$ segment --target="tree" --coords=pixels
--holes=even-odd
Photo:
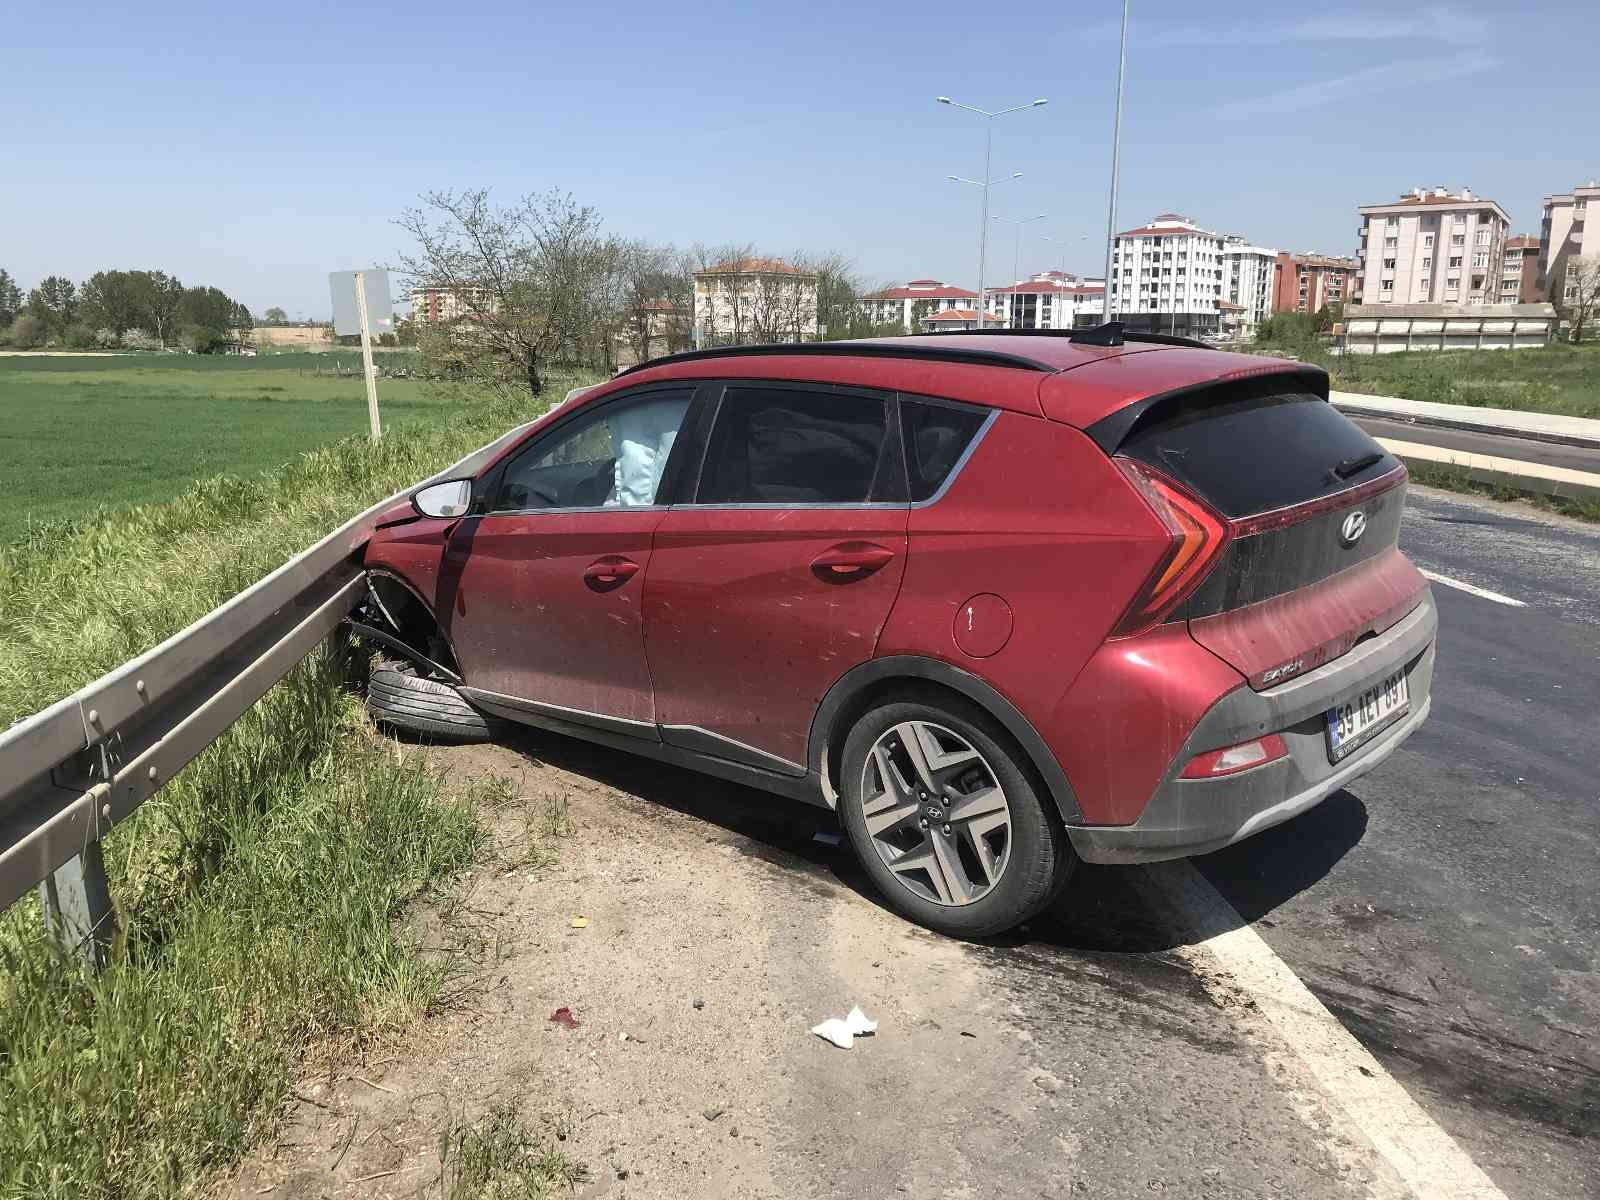
[[[80,290],[80,315],[85,321],[98,327],[109,328],[119,335],[138,324],[142,316],[136,275],[141,273],[116,270],[99,271],[85,281]]]
[[[155,336],[163,347],[169,345],[175,336],[185,293],[180,281],[162,271],[136,271],[130,273],[139,314],[139,326]]]
[[[609,269],[611,256],[596,211],[557,191],[527,196],[507,208],[491,204],[487,188],[426,193],[395,222],[416,244],[414,252],[402,256],[400,266],[411,288],[435,287],[452,296],[462,315],[419,341],[424,355],[436,355],[490,385],[515,375],[534,397],[543,392],[546,361],[563,346],[579,346],[593,335],[594,304],[600,291],[595,273]]]
[[[30,291],[27,303],[27,311],[41,321],[52,336],[60,334],[74,319],[78,305],[75,285],[67,277],[52,275],[42,280],[39,285]]]
[[[1591,255],[1568,258],[1562,278],[1562,298],[1571,326],[1570,340],[1574,343],[1581,343],[1584,339],[1589,316],[1600,300],[1600,256]]]
[[[642,241],[624,244],[618,258],[618,273],[620,278],[623,334],[636,363],[651,358],[656,343],[663,343],[668,353],[689,343],[692,321],[693,299],[692,262],[671,247],[654,246]]]
[[[0,269],[0,331],[8,328],[21,310],[23,305],[23,295],[19,287],[7,271]]]
[[[275,305],[265,310],[263,317],[264,325],[270,327],[287,325],[288,321],[287,312],[282,308]]]

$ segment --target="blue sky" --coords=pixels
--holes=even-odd
[[[933,101],[940,94],[992,110],[1046,96],[1051,104],[997,122],[994,173],[1025,173],[992,191],[996,212],[1050,217],[1029,227],[1022,270],[1102,265],[1118,10],[1111,4],[1022,8],[928,1],[917,5],[609,3],[603,5],[480,3],[290,5],[271,10],[170,2],[35,6],[9,23],[0,88],[0,263],[27,287],[51,271],[79,278],[102,266],[169,268],[189,282],[216,283],[258,312],[277,303],[294,315],[327,315],[327,271],[391,261],[405,243],[390,221],[424,189],[490,186],[502,198],[558,186],[599,209],[612,232],[678,243],[750,242],[769,252],[838,250],[872,283],[928,275],[975,286],[979,194],[944,177],[982,172],[982,122]],[[1600,175],[1600,84],[1594,57],[1600,26],[1592,3],[1319,6],[1304,16],[1284,6],[1133,1],[1119,226],[1127,229],[1166,209],[1273,246],[1352,253],[1359,204],[1383,201],[1414,185],[1468,186],[1508,208],[1519,231],[1536,232],[1542,195]],[[992,239],[990,279],[1011,274],[1013,232]],[[1065,252],[1032,234],[1067,239]]]

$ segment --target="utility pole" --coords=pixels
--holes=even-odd
[[[1115,112],[1112,161],[1107,230],[1105,293],[1105,319],[1108,323],[1112,318],[1113,263],[1116,234],[1116,217],[1118,197],[1120,158],[1120,126],[1122,117],[1125,76],[1127,27],[1130,0],[1124,0],[1121,28],[1118,77]]]

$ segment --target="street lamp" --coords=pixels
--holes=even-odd
[[[995,215],[993,220],[1014,224],[1017,228],[1014,258],[1013,281],[1008,309],[1008,315],[1014,328],[1018,326],[1017,301],[1017,285],[1020,268],[1020,250],[1023,226],[1045,218],[1047,214],[1041,213],[1030,217],[1018,219]]]
[[[980,257],[978,275],[978,293],[980,300],[978,315],[978,328],[983,328],[985,314],[983,305],[987,231],[989,214],[988,189],[991,184],[1003,179],[990,179],[993,123],[995,118],[1027,109],[1041,107],[1049,102],[1044,98],[1002,110],[990,111],[959,103],[946,96],[940,96],[935,98],[938,103],[972,112],[985,118],[986,140],[985,163],[982,181],[972,180],[956,176],[948,176],[951,180],[980,186],[983,190],[983,218],[980,224]],[[1004,178],[1018,178],[1022,173],[1018,172]]]

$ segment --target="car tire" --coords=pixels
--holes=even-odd
[[[918,923],[955,937],[980,938],[999,934],[1034,916],[1056,899],[1078,861],[1062,825],[1023,754],[1003,728],[979,708],[956,697],[905,695],[878,705],[861,716],[848,733],[840,760],[839,813],[857,856],[891,907]],[[998,876],[979,894],[974,886],[963,903],[943,901],[931,893],[943,886],[953,896],[960,896],[951,874],[980,875],[988,868],[977,857],[972,832],[979,822],[952,822],[947,836],[942,825],[920,826],[925,804],[906,795],[896,800],[882,783],[876,757],[870,778],[867,760],[886,736],[890,747],[904,747],[903,731],[920,727],[951,760],[961,755],[960,742],[977,755],[969,770],[986,770],[1001,791],[1009,822]],[[922,858],[948,862],[952,853],[968,867],[944,872],[944,886],[929,871],[906,867]],[[953,777],[943,788],[957,796],[944,810],[957,813],[987,785],[973,780],[971,796],[961,796],[962,781]],[[919,816],[881,828],[896,803],[919,806]],[[983,835],[992,862],[996,834]],[[876,835],[868,829],[868,809],[880,827]],[[891,839],[901,839],[905,850],[890,845]],[[933,841],[945,838],[936,854]],[[889,867],[891,856],[900,869]]]
[[[419,676],[416,667],[409,662],[387,661],[373,667],[368,681],[367,707],[374,721],[382,728],[401,731],[435,741],[471,743],[491,740],[492,732],[486,717],[468,703],[456,688],[444,682]]]

